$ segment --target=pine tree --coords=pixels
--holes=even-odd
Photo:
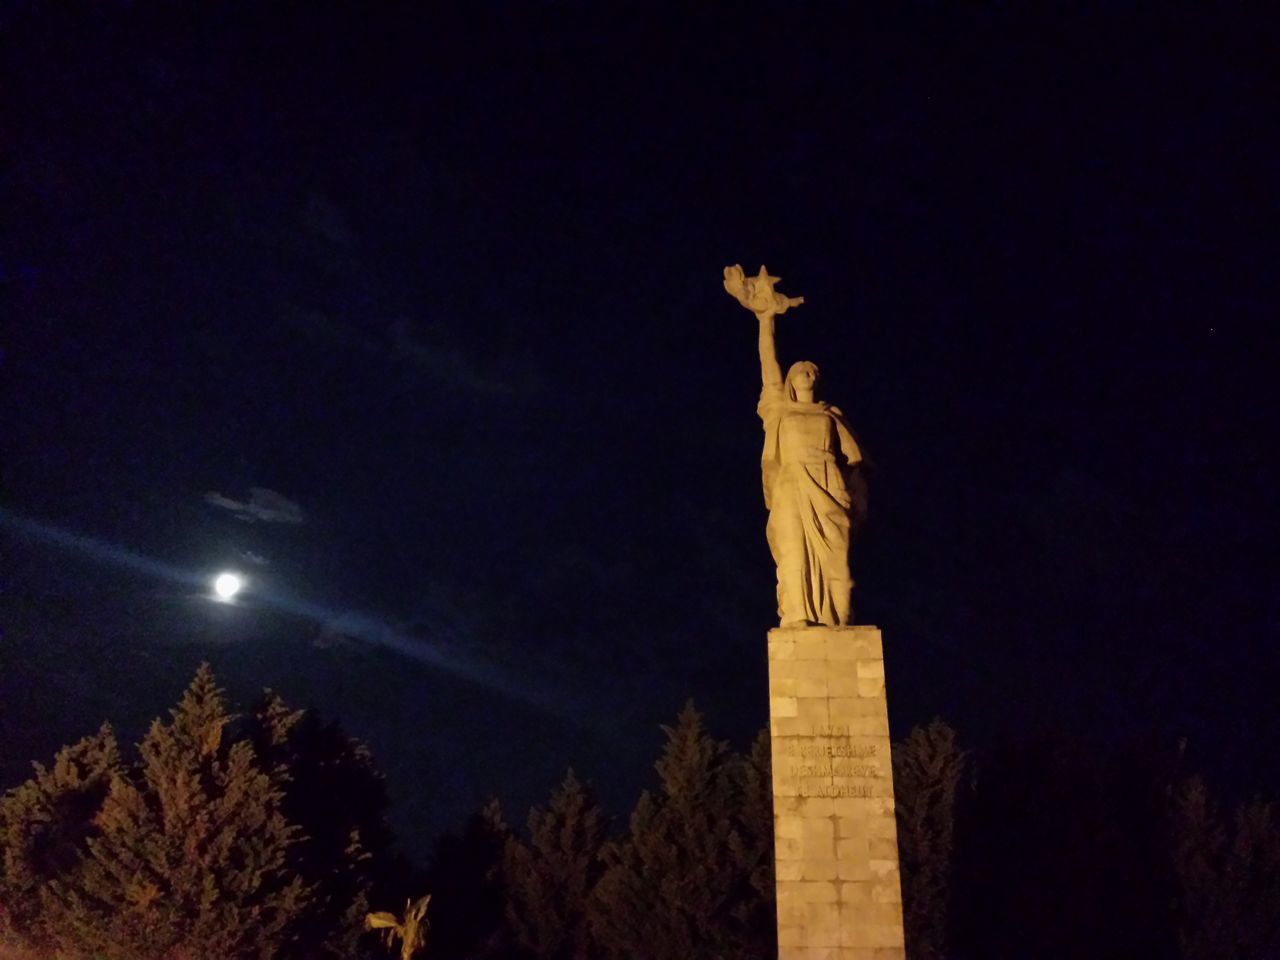
[[[956,741],[955,730],[938,718],[923,728],[915,727],[905,741],[895,745],[892,753],[907,950],[911,960],[935,960],[945,955],[957,790],[966,760]]]
[[[35,763],[35,777],[0,797],[0,900],[10,929],[33,946],[47,943],[50,935],[43,925],[42,893],[50,882],[78,867],[88,838],[96,834],[94,818],[114,779],[123,772],[118,746],[110,726],[106,724],[95,734],[59,751],[51,768]]]
[[[760,895],[753,882],[760,883],[758,856],[761,841],[749,839],[744,814],[742,760],[706,734],[699,713],[689,703],[680,714],[675,727],[663,727],[668,741],[656,766],[661,790],[643,793],[631,817],[628,837],[605,847],[606,872],[597,886],[595,928],[602,950],[611,957],[680,960],[695,956],[721,958],[758,956],[758,939],[744,920],[748,913],[747,901]]]
[[[290,709],[280,696],[268,690],[254,717],[250,735],[256,750],[283,791],[282,812],[300,831],[299,841],[290,848],[289,863],[314,894],[297,927],[302,948],[337,957],[349,957],[357,953],[378,872],[389,851],[391,836],[384,817],[387,804],[385,784],[366,746],[346,735],[336,724],[322,724],[314,712]]]
[[[282,814],[283,791],[278,781],[260,766],[251,743],[226,738],[229,716],[210,667],[202,665],[167,724],[156,720],[140,746],[141,765],[133,776],[116,776],[94,822],[99,834],[87,839],[88,854],[74,873],[51,884],[50,924],[62,949],[70,953],[88,953],[109,960],[233,960],[277,957],[289,939],[294,921],[307,904],[310,891],[287,869],[287,858],[299,835]]]
[[[600,857],[604,836],[605,818],[591,794],[570,769],[563,783],[553,794],[546,809],[532,808],[528,821],[530,840],[528,845],[515,836],[507,837],[503,858],[503,874],[507,891],[506,919],[517,943],[534,956],[546,960],[590,960],[594,955],[590,919],[593,891],[602,870]]]
[[[741,786],[741,815],[737,852],[738,870],[748,883],[742,890],[736,916],[742,926],[744,956],[774,958],[777,953],[777,935],[771,742],[767,726],[756,737],[749,753],[737,762]]]
[[[503,950],[510,938],[504,927],[504,910],[507,897],[502,867],[503,852],[511,833],[497,799],[490,799],[481,810],[470,818],[461,836],[448,834],[437,844],[425,888],[434,890],[431,955],[446,960],[477,960],[484,957],[505,956]]]
[[[1180,956],[1185,960],[1248,960],[1276,955],[1280,948],[1280,826],[1275,822],[1270,805],[1256,800],[1238,807],[1233,822],[1226,822],[1215,808],[1201,779],[1195,776],[1176,786],[1170,810],[1172,860],[1176,894],[1175,913]]]

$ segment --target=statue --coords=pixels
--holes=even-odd
[[[819,368],[808,360],[792,364],[784,381],[775,350],[774,317],[803,303],[803,298],[786,297],[773,287],[781,278],[769,276],[763,265],[756,277],[745,277],[740,265],[724,268],[724,288],[758,318],[762,392],[757,411],[763,422],[765,437],[762,459],[763,494],[768,511],[767,540],[777,568],[778,613],[782,627],[851,625],[851,581],[848,558],[856,495],[862,491],[855,471],[861,460],[860,450],[840,409],[814,399]]]
[[[400,941],[400,960],[412,960],[413,955],[425,945],[425,933],[430,924],[424,918],[431,898],[429,894],[412,903],[407,899],[402,921],[392,913],[386,911],[371,913],[366,916],[365,925],[366,930],[383,929],[387,947],[394,949],[396,941]]]

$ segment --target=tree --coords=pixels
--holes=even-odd
[[[590,792],[569,769],[563,784],[552,794],[547,808],[532,808],[528,820],[530,839],[527,844],[515,835],[507,838],[503,854],[503,875],[507,892],[506,920],[516,943],[541,960],[588,960],[595,955],[591,927],[592,896],[602,870],[601,851],[604,840],[605,818]]]
[[[314,894],[295,927],[302,948],[344,958],[355,955],[380,869],[390,848],[391,836],[385,821],[386,786],[366,746],[346,735],[337,724],[322,724],[315,712],[290,709],[280,696],[267,690],[249,731],[256,750],[283,791],[282,812],[300,833],[289,853],[289,863]]]
[[[768,727],[760,731],[747,755],[736,759],[735,766],[740,788],[741,808],[736,854],[739,867],[748,879],[741,901],[734,910],[740,924],[743,955],[749,957],[775,957],[777,953],[777,931],[771,743]]]
[[[439,892],[433,895],[436,906],[432,929],[432,956],[447,960],[473,960],[499,954],[504,940],[503,922],[506,896],[502,867],[503,850],[512,832],[505,822],[500,803],[491,798],[481,810],[470,818],[461,835],[447,834],[437,843],[429,873],[429,886]]]
[[[59,751],[51,768],[35,763],[35,777],[0,797],[0,905],[4,910],[7,925],[20,937],[34,944],[48,943],[49,934],[44,925],[43,898],[49,882],[79,867],[86,840],[98,833],[94,819],[114,780],[121,775],[123,769],[116,739],[109,725],[105,725],[95,734]]]
[[[385,863],[391,837],[384,820],[386,790],[367,750],[333,724],[324,725],[311,713],[293,710],[271,691],[239,737],[208,665],[200,669],[167,723],[155,720],[141,745],[139,762],[125,766],[110,728],[59,752],[51,769],[36,764],[36,776],[0,799],[0,934],[42,951],[130,960],[274,957],[356,957],[372,890]]]
[[[597,887],[595,929],[603,953],[618,958],[646,957],[650,960],[682,960],[694,956],[727,958],[763,956],[750,920],[753,903],[758,902],[762,841],[756,834],[760,821],[758,804],[748,815],[743,761],[705,733],[701,717],[690,703],[680,714],[675,727],[663,727],[668,740],[656,767],[660,780],[660,791],[643,793],[631,817],[628,836],[605,847],[606,870]]]
[[[87,853],[75,869],[50,883],[48,927],[62,949],[75,955],[84,952],[110,960],[276,958],[291,938],[295,922],[307,905],[311,891],[288,867],[289,854],[300,836],[282,812],[284,793],[279,780],[261,766],[250,741],[230,741],[225,732],[230,719],[210,667],[203,664],[166,724],[156,719],[140,746],[141,763],[134,772],[116,775],[94,821],[98,833],[86,840]]]
[[[1176,889],[1175,910],[1179,951],[1182,960],[1248,960],[1276,955],[1280,948],[1280,825],[1275,822],[1270,805],[1257,800],[1239,806],[1232,821],[1225,821],[1213,806],[1202,779],[1193,777],[1178,785],[1173,794],[1170,813],[1172,863]]]
[[[949,904],[957,788],[964,770],[965,756],[957,744],[954,729],[938,718],[923,728],[915,727],[905,740],[895,745],[892,754],[907,952],[911,960],[935,960],[944,956]]]

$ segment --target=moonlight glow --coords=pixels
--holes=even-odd
[[[229,572],[225,572],[218,575],[214,581],[214,590],[218,599],[230,602],[244,586],[243,580],[239,575]]]

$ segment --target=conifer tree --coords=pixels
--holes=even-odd
[[[605,818],[590,792],[569,769],[564,781],[554,792],[546,809],[532,808],[528,821],[530,839],[527,844],[514,835],[507,838],[503,858],[503,872],[507,893],[506,919],[515,941],[534,956],[546,960],[589,960],[597,954],[593,946],[590,917],[593,891],[602,870],[600,855],[604,840]]]
[[[737,858],[741,875],[747,879],[736,912],[742,927],[744,955],[752,957],[774,957],[777,953],[777,935],[771,742],[767,726],[757,735],[748,754],[738,760],[737,766],[741,782],[741,820]]]
[[[297,843],[290,848],[289,863],[314,894],[296,927],[302,948],[344,958],[356,954],[379,868],[386,857],[391,839],[385,820],[386,786],[365,745],[347,736],[336,724],[322,724],[314,712],[290,709],[280,696],[268,690],[254,717],[250,735],[257,752],[283,791],[282,812],[301,831]]]
[[[644,792],[631,817],[628,837],[605,847],[606,872],[597,886],[596,930],[603,952],[612,957],[654,960],[686,960],[690,957],[754,957],[757,940],[745,922],[745,901],[758,895],[751,881],[759,866],[746,851],[760,849],[759,844],[748,841],[744,818],[742,762],[725,745],[710,738],[691,703],[683,709],[674,727],[663,727],[668,740],[656,767],[661,782],[658,793]]]
[[[1201,779],[1195,776],[1178,785],[1173,795],[1170,814],[1172,859],[1175,882],[1175,915],[1180,956],[1185,960],[1250,960],[1277,955],[1280,950],[1280,829],[1268,804],[1256,800],[1239,806],[1232,822],[1218,814]]]
[[[469,818],[461,836],[450,834],[441,839],[435,850],[426,886],[434,891],[431,956],[447,960],[478,960],[485,957],[502,956],[511,936],[504,926],[504,911],[507,897],[502,865],[503,855],[511,830],[505,821],[500,803],[492,797],[480,811]]]
[[[35,777],[0,797],[0,903],[4,908],[7,926],[33,946],[48,943],[49,935],[43,924],[42,897],[50,882],[78,867],[86,840],[97,832],[93,820],[110,787],[111,781],[123,772],[118,745],[110,726],[106,724],[95,734],[59,751],[51,768],[35,763]]]
[[[180,956],[187,960],[239,960],[276,958],[290,938],[293,923],[308,901],[309,891],[287,868],[287,857],[299,834],[282,813],[283,792],[278,781],[262,768],[249,741],[229,742],[225,729],[231,720],[210,667],[202,665],[167,724],[156,719],[140,746],[141,764],[134,776],[116,775],[95,822],[99,834],[87,840],[88,855],[73,874],[51,884],[50,924],[63,951],[115,960],[159,960]]]
[[[904,741],[894,745],[892,755],[900,863],[902,872],[904,921],[908,954],[912,960],[935,960],[945,955],[957,790],[966,760],[956,741],[955,730],[938,718],[923,728],[915,727]]]

